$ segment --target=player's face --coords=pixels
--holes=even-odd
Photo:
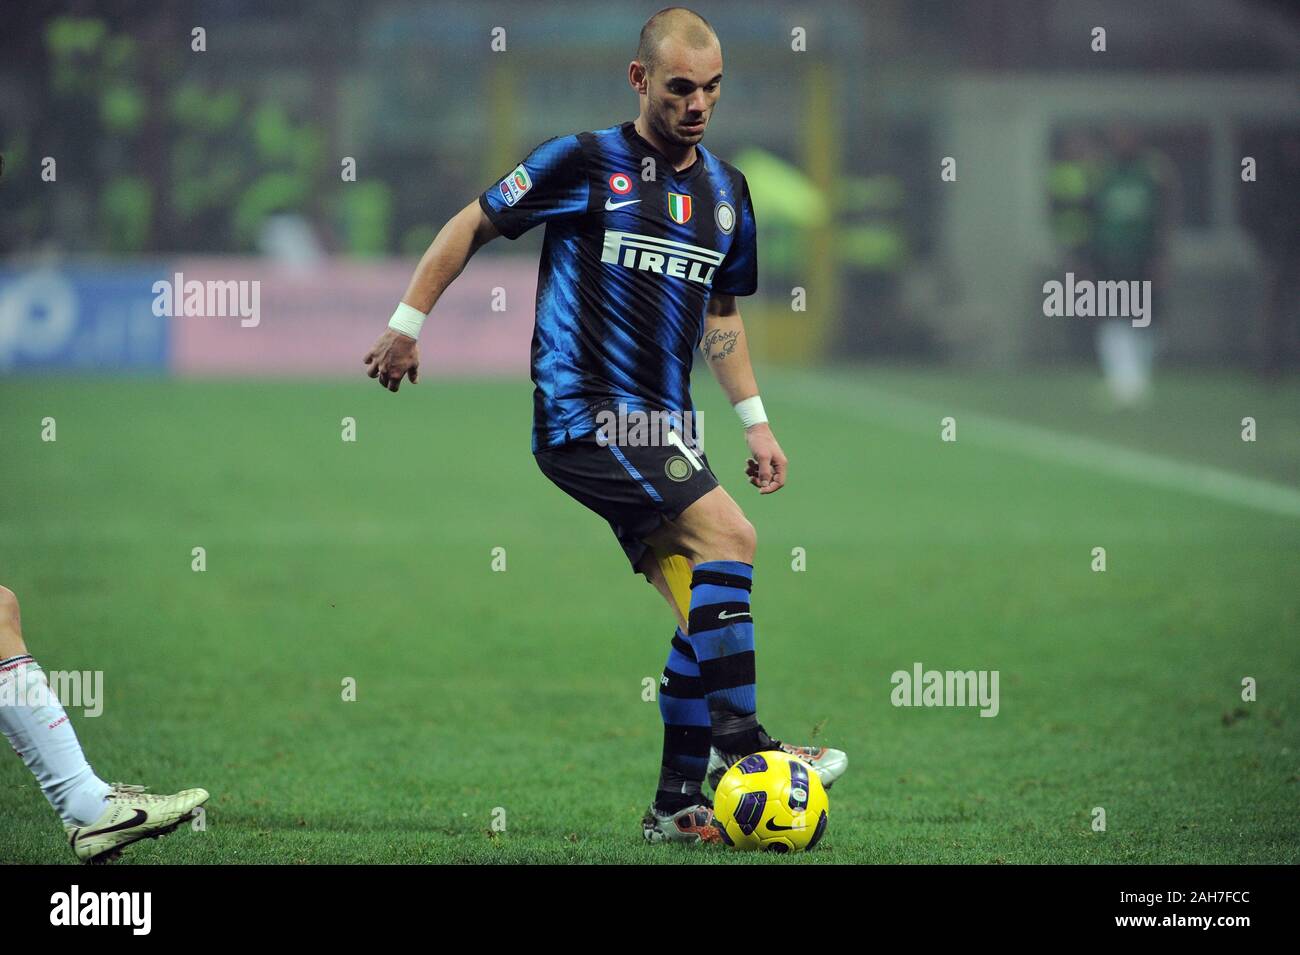
[[[680,146],[692,146],[701,140],[720,94],[722,63],[720,48],[716,45],[701,49],[693,49],[669,36],[661,45],[659,65],[647,78],[647,119],[656,132],[665,139]]]

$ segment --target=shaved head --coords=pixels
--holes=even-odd
[[[693,11],[680,7],[670,7],[656,13],[643,26],[636,58],[628,65],[628,81],[639,97],[640,111],[637,121],[637,131],[682,168],[695,159],[695,143],[700,142],[719,96],[723,65],[720,42],[709,23]]]
[[[647,72],[653,74],[660,63],[661,44],[671,36],[688,49],[701,50],[720,45],[716,34],[711,26],[702,16],[684,7],[668,7],[651,16],[641,29],[636,59],[645,66]]]

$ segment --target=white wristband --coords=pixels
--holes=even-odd
[[[389,321],[389,327],[412,338],[417,340],[422,325],[427,316],[414,307],[402,302],[397,307]]]
[[[758,424],[766,423],[768,420],[760,397],[758,395],[737,402],[733,406],[740,418],[745,429]]]

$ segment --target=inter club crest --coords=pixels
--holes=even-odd
[[[679,224],[684,224],[691,218],[692,210],[692,196],[668,192],[667,197],[669,214],[673,221]]]
[[[723,234],[730,234],[735,226],[735,211],[733,206],[728,202],[724,201],[720,201],[715,208],[715,221],[718,228]]]

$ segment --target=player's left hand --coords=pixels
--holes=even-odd
[[[787,477],[787,460],[767,423],[761,423],[746,429],[745,436],[751,456],[747,461],[746,473],[752,485],[759,488],[762,494],[773,493],[785,485]]]

